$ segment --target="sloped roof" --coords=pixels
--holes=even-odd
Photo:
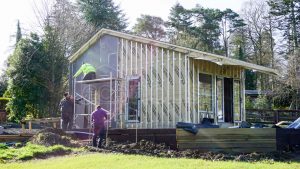
[[[246,62],[239,60],[226,57],[197,50],[184,47],[171,44],[164,42],[159,41],[138,36],[132,35],[125,33],[120,32],[107,29],[102,29],[96,34],[86,43],[76,52],[71,56],[70,55],[69,60],[71,63],[73,62],[84,54],[84,52],[90,48],[93,45],[104,35],[109,35],[118,37],[143,43],[152,44],[152,45],[164,48],[168,48],[178,52],[187,53],[189,57],[196,59],[209,61],[215,63],[219,65],[233,65],[240,66],[246,69],[254,70],[265,73],[273,75],[279,75],[278,71],[277,70],[262,66]]]

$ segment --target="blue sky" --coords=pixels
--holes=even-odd
[[[4,0],[0,2],[0,19],[2,23],[0,30],[0,72],[3,68],[3,64],[7,57],[12,51],[15,40],[13,36],[16,32],[16,28],[17,20],[20,20],[23,35],[33,31],[39,31],[39,25],[35,13],[36,6],[40,5],[42,1],[51,3],[54,0]],[[223,9],[230,8],[237,12],[241,9],[242,4],[248,0],[113,0],[118,4],[119,4],[125,13],[128,19],[130,27],[135,23],[137,17],[138,17],[142,14],[147,14],[161,17],[165,20],[167,20],[170,8],[177,2],[181,4],[186,8],[193,8],[197,3],[205,7],[216,8]]]

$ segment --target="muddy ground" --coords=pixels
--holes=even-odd
[[[156,144],[150,141],[142,140],[137,143],[123,142],[125,143],[117,143],[112,141],[108,139],[108,144],[100,148],[96,148],[82,143],[75,138],[67,134],[60,129],[46,129],[38,131],[30,140],[31,143],[47,146],[57,145],[57,144],[66,146],[67,147],[85,147],[87,151],[93,152],[108,153],[115,153],[134,154],[151,156],[173,158],[188,158],[209,160],[216,161],[222,161],[226,160],[241,161],[252,162],[265,160],[276,161],[286,161],[284,162],[294,161],[300,159],[300,153],[290,152],[283,152],[261,153],[224,153],[208,152],[204,153],[197,150],[189,150],[181,151],[173,150],[164,144]]]
[[[252,162],[265,160],[274,161],[290,161],[297,158],[299,156],[297,153],[283,152],[261,153],[226,153],[206,152],[204,153],[198,150],[186,150],[182,151],[172,150],[168,148],[165,144],[155,144],[152,142],[144,140],[139,141],[141,142],[135,143],[117,143],[110,141],[108,145],[103,147],[102,149],[91,147],[87,147],[89,151],[96,152],[114,153],[135,154],[153,156],[159,157],[176,158],[187,158],[200,159],[216,161],[222,161],[226,160],[241,161]]]

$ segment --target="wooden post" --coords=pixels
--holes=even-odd
[[[56,122],[53,122],[53,128],[57,128]]]
[[[29,124],[29,130],[31,133],[32,127],[32,123],[30,119]]]
[[[278,123],[278,111],[276,109],[274,112],[274,122],[275,124]]]
[[[22,133],[25,133],[25,125],[22,121],[22,125],[21,123],[22,127]]]

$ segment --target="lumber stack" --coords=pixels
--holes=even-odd
[[[29,140],[33,135],[31,134],[20,134],[16,135],[0,135],[0,143],[7,142],[21,142]]]
[[[207,128],[203,129],[199,129],[198,133],[195,135],[186,131],[182,129],[176,129],[176,136],[177,146],[179,150],[190,149],[197,149],[204,152],[212,151],[215,152],[268,152],[276,151],[276,129],[272,128],[212,128]]]

